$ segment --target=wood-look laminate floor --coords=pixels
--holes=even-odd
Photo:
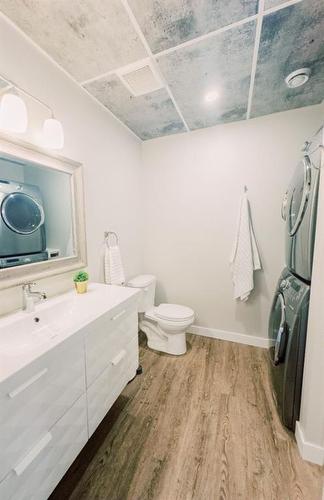
[[[292,435],[283,428],[277,415],[269,381],[265,350],[233,343],[195,336],[188,336],[189,352],[184,356],[177,358],[149,350],[142,339],[140,357],[144,373],[128,385],[104,421],[52,496],[50,500],[226,500],[319,500],[322,496],[323,468],[304,462],[300,457]]]

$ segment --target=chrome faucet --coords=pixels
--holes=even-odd
[[[34,291],[31,290],[32,286],[36,285],[36,283],[30,282],[29,282],[22,285],[23,302],[23,306],[22,307],[24,311],[29,312],[33,312],[35,309],[35,305],[36,301],[38,302],[47,298],[46,293],[42,292]]]

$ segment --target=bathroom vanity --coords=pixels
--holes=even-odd
[[[137,311],[139,291],[129,288],[96,284],[91,284],[88,294],[78,295],[72,291],[51,299],[39,305],[33,313],[19,312],[0,319],[0,500],[45,500],[56,486],[128,382],[135,376],[138,365],[138,318]]]

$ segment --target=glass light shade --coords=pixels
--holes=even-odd
[[[27,114],[27,109],[25,103],[22,98],[14,94],[8,94],[4,94],[1,100],[0,111],[0,128],[7,131],[11,132],[20,133],[24,133],[27,128],[28,119]]]
[[[63,128],[61,122],[53,118],[49,118],[44,121],[43,128],[43,145],[48,148],[53,149],[62,149],[64,145],[64,135]]]

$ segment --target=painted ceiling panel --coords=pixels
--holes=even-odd
[[[286,2],[288,0],[265,0],[264,5],[264,9],[266,9],[266,10],[271,8],[276,7]]]
[[[257,13],[259,0],[0,0],[0,10],[14,22],[96,98],[140,137],[144,140],[185,131],[189,129],[197,129],[319,103],[324,99],[324,0],[290,0],[290,6],[286,7],[286,0],[265,0],[260,41],[256,34],[256,20],[250,18]],[[134,71],[148,64],[153,68],[159,67],[164,79],[164,88],[152,92],[153,87],[148,87],[148,80],[144,81],[146,94],[134,97],[118,76]],[[310,79],[304,86],[289,90],[284,81],[287,74],[302,67],[309,67],[311,71]],[[213,102],[206,102],[206,97],[211,91],[218,96]],[[258,55],[256,68],[252,64],[253,54]],[[0,78],[0,90],[3,94],[3,86]],[[255,79],[250,79],[255,69]],[[275,12],[267,13],[274,6]]]
[[[79,81],[85,80],[119,67],[130,63],[147,56],[146,52],[134,29],[124,8],[119,0],[23,0],[0,0],[0,10],[14,22],[65,69]]]
[[[184,125],[176,110],[172,101],[164,88],[145,95],[136,97],[132,96],[118,77],[114,75],[110,75],[85,85],[86,89],[122,121],[143,140],[186,131]]]
[[[252,105],[252,116],[258,116],[299,107],[320,103],[324,97],[324,0],[304,0],[303,2],[287,7],[265,16],[263,23]],[[309,80],[304,86],[293,89],[287,88],[284,80],[289,73],[301,67],[309,67],[311,71],[311,76]]]
[[[190,129],[196,129],[211,126],[216,124],[244,119],[246,117],[255,32],[255,21],[251,21],[242,26],[234,28],[189,46],[181,48],[158,58],[158,62],[162,72],[168,82],[172,92]],[[219,95],[217,100],[211,103],[205,101],[205,93],[217,91]]]
[[[127,0],[147,40],[153,53],[156,53],[215,30],[243,19],[257,13],[258,0],[207,0],[203,1],[191,0]]]

